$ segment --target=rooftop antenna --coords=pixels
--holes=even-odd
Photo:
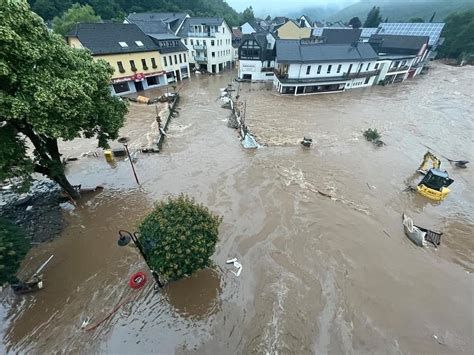
[[[435,11],[429,21],[429,23],[432,23],[436,14],[436,11]]]

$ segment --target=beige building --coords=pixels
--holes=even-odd
[[[118,95],[137,92],[168,84],[166,72],[158,46],[134,24],[96,23],[79,23],[66,37],[68,44],[74,48],[87,48],[95,60],[102,59],[109,63],[114,70],[111,85],[111,92]]]
[[[311,37],[311,28],[307,27],[301,27],[297,25],[294,21],[290,20],[285,23],[276,29],[275,32],[280,39],[303,39]]]

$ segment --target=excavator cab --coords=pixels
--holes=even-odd
[[[455,181],[449,177],[447,171],[442,171],[438,169],[433,168],[428,170],[428,171],[420,183],[418,184],[417,189],[420,194],[433,200],[440,201],[444,200],[451,190],[447,188]]]

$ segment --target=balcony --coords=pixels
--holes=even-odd
[[[266,67],[262,67],[261,70],[261,72],[273,72],[274,70],[274,68]]]
[[[188,32],[187,36],[190,37],[201,37],[199,38],[206,37],[215,37],[215,34],[219,32]]]
[[[207,50],[207,46],[203,44],[201,45],[202,44],[198,44],[200,45],[196,44],[192,46],[194,47],[193,48],[196,50]]]
[[[207,63],[208,59],[208,57],[204,56],[194,56],[194,58],[195,62],[200,63]]]
[[[274,73],[281,83],[286,84],[303,84],[325,82],[330,82],[345,81],[356,78],[361,78],[373,76],[380,74],[380,70],[376,70],[364,72],[344,73],[339,76],[324,76],[324,74],[320,74],[316,77],[295,79],[296,78],[288,78],[288,74],[281,74],[278,70],[274,70]]]
[[[409,69],[409,66],[404,65],[406,66],[397,67],[393,67],[388,70],[389,73],[395,72],[399,72],[406,71]]]

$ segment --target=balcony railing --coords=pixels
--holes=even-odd
[[[393,67],[388,70],[388,72],[392,72],[405,71],[409,69],[409,66],[408,66],[404,65],[406,66],[397,67]]]
[[[219,33],[217,32],[188,32],[188,37],[215,37],[216,33]]]
[[[196,44],[192,47],[196,50],[207,50],[207,46],[203,44],[204,45],[198,44],[200,45]]]
[[[274,68],[264,67],[262,69],[261,67],[261,72],[273,72],[274,70]]]
[[[208,57],[202,56],[194,56],[194,60],[197,62],[206,62],[208,61]]]
[[[325,75],[309,78],[288,78],[288,74],[282,74],[277,70],[273,70],[278,79],[283,83],[295,83],[293,84],[304,83],[329,82],[349,80],[355,78],[361,78],[373,76],[380,74],[380,70],[376,70],[363,72],[344,73],[339,76],[323,76]]]

